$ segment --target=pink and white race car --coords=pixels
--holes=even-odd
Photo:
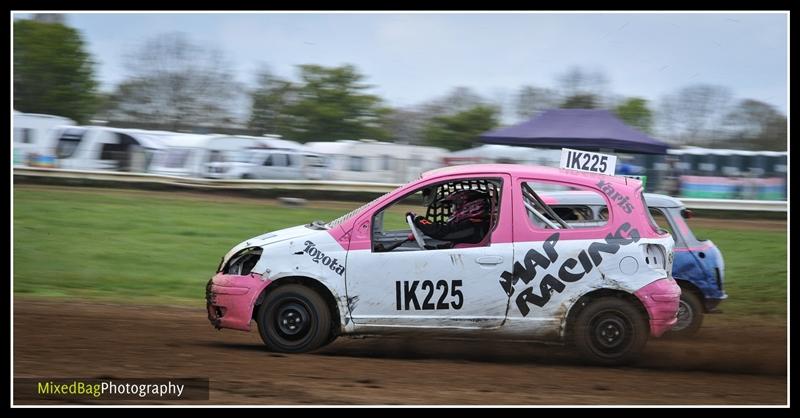
[[[253,237],[239,244],[226,254],[206,289],[209,321],[216,327],[249,331],[251,319],[256,321],[261,338],[270,350],[295,353],[315,350],[342,335],[405,333],[413,335],[467,335],[563,342],[574,346],[586,358],[598,364],[621,364],[636,358],[650,335],[658,337],[675,325],[680,289],[671,277],[674,239],[654,222],[643,199],[641,183],[635,179],[544,167],[499,164],[448,167],[424,173],[420,178],[328,223],[318,221]],[[566,223],[537,194],[554,190],[581,190],[601,196],[609,212],[605,220],[582,225]],[[479,199],[463,204],[464,196]]]

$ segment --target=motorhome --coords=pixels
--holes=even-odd
[[[56,166],[60,168],[86,170],[105,170],[135,172],[146,172],[154,157],[164,146],[160,139],[170,134],[166,132],[116,128],[101,126],[59,126],[53,138],[56,161]]]
[[[60,126],[75,125],[75,121],[68,118],[53,115],[26,113],[14,111],[13,120],[13,165],[23,165],[51,167],[55,165],[55,159],[53,143],[54,128]]]
[[[322,180],[326,178],[325,168],[321,157],[310,151],[302,144],[272,136],[268,137],[257,137],[237,136],[237,138],[249,138],[253,140],[251,145],[245,149],[230,153],[224,161],[219,161],[208,164],[207,177],[222,179],[288,179]]]
[[[327,171],[322,157],[316,154],[301,150],[265,148],[253,148],[237,160],[213,163],[209,164],[209,170],[208,177],[223,179],[274,179],[297,180],[325,180]]]
[[[198,134],[175,134],[162,138],[166,149],[157,155],[149,171],[155,174],[200,178],[217,177],[216,169],[220,163],[229,162],[247,162],[249,152],[253,147],[257,147],[259,143],[259,137],[236,136],[213,134],[202,135]]]

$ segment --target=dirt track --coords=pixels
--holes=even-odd
[[[83,303],[16,298],[14,309],[14,376],[50,379],[56,377],[211,377],[210,403],[269,404],[745,404],[786,404],[786,327],[765,322],[737,323],[721,315],[709,316],[701,334],[692,341],[650,340],[643,360],[634,367],[606,368],[583,366],[562,347],[508,342],[483,342],[454,340],[412,341],[386,338],[358,339],[341,338],[317,353],[291,356],[266,352],[256,332],[216,331],[208,324],[204,308],[122,305],[106,303]]]

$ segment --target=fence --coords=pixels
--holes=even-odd
[[[186,188],[205,189],[253,190],[309,192],[326,192],[333,195],[344,193],[369,193],[382,194],[398,188],[399,184],[374,183],[366,182],[287,180],[227,180],[205,179],[158,175],[142,173],[72,170],[46,168],[14,167],[15,180],[29,178],[99,181],[105,184],[129,185],[153,184]],[[689,209],[788,212],[788,201],[747,200],[690,198],[680,198]]]

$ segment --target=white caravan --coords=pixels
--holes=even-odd
[[[26,113],[14,111],[13,120],[13,165],[47,166],[52,167],[55,163],[54,148],[52,144],[52,139],[55,127],[68,125],[75,125],[75,121],[68,118],[53,115]]]
[[[301,149],[253,148],[241,154],[241,158],[233,161],[220,162],[210,164],[209,177],[223,179],[262,179],[303,180],[327,180],[327,170],[321,156]]]
[[[175,134],[162,138],[166,149],[157,155],[149,171],[155,174],[189,177],[217,177],[216,168],[220,163],[229,162],[246,162],[248,157],[248,149],[258,146],[259,138],[255,137],[222,135],[216,134],[203,135],[197,134]]]
[[[388,183],[404,183],[419,178],[421,173],[442,166],[442,158],[448,152],[442,148],[382,142],[371,140],[341,140],[333,142],[311,142],[306,144],[308,149],[323,156],[329,177],[334,180],[349,181],[362,181]]]
[[[155,155],[165,147],[160,139],[169,133],[157,131],[150,131],[134,129],[127,129],[99,126],[62,126],[57,128],[53,140],[56,159],[56,166],[60,168],[84,170],[105,170],[135,172],[146,172]]]
[[[239,138],[244,138],[252,140],[247,148],[226,154],[224,159],[208,164],[208,177],[220,179],[311,179],[318,180],[323,178],[323,174],[319,171],[318,164],[314,164],[313,156],[307,153],[304,146],[297,142],[286,140],[273,136],[260,137],[248,136],[235,136]]]

